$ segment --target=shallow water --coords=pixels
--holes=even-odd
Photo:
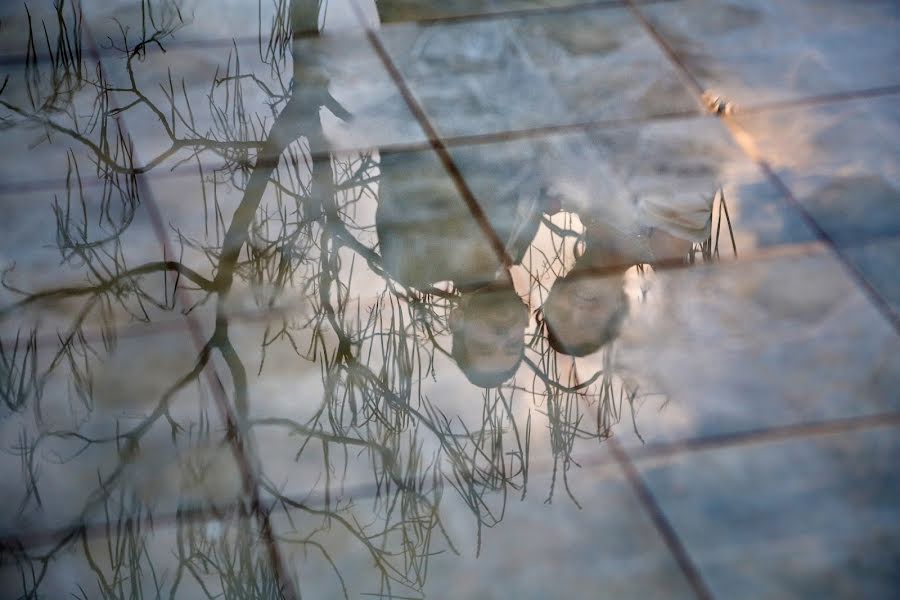
[[[900,293],[897,286],[900,123],[895,2],[688,0],[582,3],[564,0],[249,2],[84,0],[2,7],[0,224],[0,498],[0,597],[573,598],[889,598],[900,583],[897,490]]]

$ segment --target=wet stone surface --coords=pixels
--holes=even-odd
[[[252,2],[197,0],[61,1],[0,8],[0,551],[0,598],[586,598],[891,598],[898,585],[897,430],[900,425],[900,293],[896,285],[900,235],[895,4],[888,2],[686,0],[582,3],[562,0]],[[723,102],[720,115],[703,107],[715,96]]]

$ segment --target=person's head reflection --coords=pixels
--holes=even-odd
[[[622,278],[615,276],[596,278],[576,275],[557,280],[543,306],[543,313],[547,328],[549,346],[558,352],[577,357],[592,354],[617,337],[628,311],[628,300],[622,286]]]
[[[558,352],[572,356],[586,356],[594,353],[617,336],[628,313],[628,299],[624,290],[624,274],[636,261],[604,240],[598,239],[596,231],[588,236],[586,251],[577,259],[571,272],[555,281],[541,309],[547,328],[548,341],[551,347]]]
[[[599,221],[590,222],[585,230],[584,250],[569,273],[555,281],[541,309],[547,327],[548,341],[551,347],[558,352],[577,357],[592,354],[617,337],[628,314],[629,307],[628,298],[624,290],[626,271],[635,265],[644,264],[654,266],[687,260],[692,244],[708,237],[709,208],[705,205],[694,211],[704,219],[696,228],[700,232],[688,231],[676,221],[682,213],[673,212],[653,225],[645,224],[652,221],[646,218],[628,232]]]
[[[565,276],[555,281],[541,309],[547,327],[548,341],[551,347],[558,352],[573,356],[584,356],[594,353],[617,336],[628,311],[628,300],[623,288],[625,271],[639,261],[633,250],[624,245],[620,236],[611,228],[598,224],[589,229],[586,236],[584,252],[578,257],[572,270]]]
[[[498,386],[513,377],[521,362],[524,352],[524,332],[529,320],[528,309],[515,290],[508,286],[484,288],[462,296],[459,303],[450,313],[450,327],[452,334],[452,356],[469,381],[475,385],[486,388]]]

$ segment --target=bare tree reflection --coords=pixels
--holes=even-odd
[[[448,485],[471,512],[477,538],[502,520],[509,494],[526,495],[533,435],[532,411],[516,412],[514,402],[524,394],[546,416],[554,485],[545,491],[550,502],[558,483],[577,504],[569,484],[577,440],[603,440],[628,412],[640,392],[613,370],[612,344],[621,319],[620,284],[616,276],[595,279],[612,300],[603,310],[600,343],[571,344],[556,321],[573,310],[552,308],[571,284],[546,281],[577,281],[583,263],[594,269],[610,259],[609,247],[597,252],[572,216],[540,203],[504,234],[517,268],[527,269],[531,288],[526,295],[496,276],[497,257],[486,254],[487,270],[472,274],[473,259],[441,273],[404,272],[396,257],[417,252],[397,245],[418,234],[428,244],[434,235],[400,208],[393,225],[418,228],[403,235],[384,229],[397,169],[415,169],[410,157],[328,152],[321,110],[345,120],[353,118],[330,93],[327,61],[313,42],[324,4],[317,0],[276,0],[274,21],[262,25],[258,51],[277,84],[242,70],[237,44],[210,84],[208,124],[196,116],[184,84],[171,72],[161,106],[140,85],[137,70],[148,53],[162,51],[185,20],[176,2],[145,1],[140,33],[123,27],[100,50],[122,59],[123,81],[113,84],[95,57],[85,59],[83,22],[76,3],[56,2],[60,33],[54,40],[34,22],[19,98],[7,78],[0,101],[5,126],[38,126],[48,139],[63,138],[80,150],[69,155],[64,196],[53,199],[59,261],[83,273],[83,284],[31,291],[13,282],[14,270],[4,271],[3,287],[18,298],[0,309],[0,322],[9,323],[55,302],[76,308],[52,344],[35,325],[0,343],[0,389],[6,422],[22,425],[11,451],[20,458],[25,484],[21,498],[7,500],[24,520],[39,514],[46,501],[40,465],[50,459],[65,463],[100,454],[115,459],[102,468],[73,521],[39,543],[40,531],[18,531],[4,537],[0,567],[14,570],[20,597],[39,597],[49,569],[76,547],[95,576],[94,587],[76,590],[76,598],[174,597],[191,585],[210,597],[241,598],[297,597],[304,586],[303,574],[281,564],[278,548],[297,547],[324,560],[347,595],[340,564],[327,539],[338,529],[350,538],[376,573],[379,595],[421,591],[433,553],[457,549],[442,525],[440,508]],[[156,314],[214,312],[214,326],[195,356],[139,417],[104,429],[93,423],[98,372],[116,351],[123,322],[151,322]],[[300,418],[259,416],[252,409],[250,372],[233,339],[232,298],[247,289],[266,321],[258,373],[276,348],[290,347],[299,360],[318,365],[324,392],[313,411]],[[200,236],[176,230],[180,251],[203,255],[203,268],[172,257],[131,265],[125,237],[145,199],[144,174],[169,165],[195,164],[202,188],[206,230]],[[183,463],[183,488],[203,483],[217,454],[232,452],[240,474],[240,495],[233,499],[185,497],[168,517],[134,491],[127,479],[143,448],[166,436]],[[260,457],[260,438],[274,428],[296,438],[295,461],[319,459],[323,493],[315,497],[286,490]],[[474,422],[445,410],[425,392],[439,358],[452,358],[478,390],[482,410]],[[122,116],[149,109],[169,144],[153,157],[137,157]],[[179,394],[219,383],[216,410],[178,411]],[[360,462],[370,466],[372,486],[356,499],[343,498],[341,475]],[[155,527],[174,527],[175,557],[163,566],[152,550]],[[719,225],[706,240],[684,249],[690,260],[714,258],[719,251]],[[575,355],[603,351],[602,368],[582,375],[560,352]],[[243,103],[250,88],[266,97],[272,115],[257,115]],[[218,189],[239,190],[239,203],[233,212],[219,202]],[[381,283],[363,298],[353,284],[360,273]],[[361,205],[377,202],[379,223],[364,223]],[[58,418],[62,378],[73,419]],[[288,519],[287,529],[276,531],[271,520],[276,507]],[[224,364],[225,385],[209,375],[216,359]],[[551,240],[541,247],[531,244],[540,226]],[[525,295],[538,297],[530,327]],[[626,268],[652,261],[620,260]],[[37,57],[42,42],[48,56]]]

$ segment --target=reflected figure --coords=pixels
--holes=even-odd
[[[524,355],[524,333],[528,323],[528,309],[513,287],[501,261],[489,240],[485,225],[505,244],[505,251],[514,264],[519,264],[537,232],[542,211],[539,194],[531,194],[519,187],[489,198],[479,198],[487,224],[479,223],[448,178],[443,166],[432,153],[419,153],[412,155],[382,155],[380,184],[376,223],[380,251],[385,272],[402,285],[420,289],[450,281],[457,297],[449,316],[449,325],[452,332],[452,356],[471,383],[485,388],[496,387],[514,375]]]
[[[551,347],[558,352],[579,357],[592,354],[617,337],[628,314],[629,304],[624,288],[626,271],[636,265],[670,264],[689,260],[694,244],[704,244],[711,236],[713,196],[675,194],[670,197],[655,196],[641,199],[631,211],[623,210],[618,214],[585,216],[584,249],[571,271],[554,283],[542,308]]]
[[[634,264],[641,262],[637,256],[606,245],[601,231],[610,229],[599,224],[586,232],[585,252],[578,258],[572,270],[565,276],[555,281],[542,307],[543,316],[547,325],[549,345],[556,351],[573,356],[585,356],[596,351],[617,336],[628,312],[628,299],[623,289],[625,272]],[[603,273],[600,277],[594,273]]]
[[[327,544],[335,540],[365,558],[378,597],[419,597],[431,558],[455,546],[443,524],[443,502],[464,504],[478,533],[501,522],[508,497],[530,494],[528,471],[553,472],[547,503],[558,485],[577,504],[568,479],[576,466],[576,442],[590,436],[602,441],[637,395],[636,386],[613,388],[611,368],[574,380],[536,334],[524,355],[529,308],[511,282],[510,265],[559,273],[571,263],[556,243],[536,242],[543,215],[555,213],[566,194],[548,194],[543,184],[557,171],[536,169],[541,154],[485,145],[454,159],[478,199],[479,211],[467,203],[434,152],[331,151],[327,115],[360,123],[335,97],[333,47],[315,37],[326,3],[318,0],[280,1],[269,32],[261,22],[261,67],[251,76],[231,68],[246,48],[237,44],[209,88],[210,122],[176,129],[177,115],[201,114],[194,95],[166,96],[156,104],[143,92],[157,82],[142,70],[182,24],[176,17],[141,38],[106,48],[138,74],[126,88],[112,83],[65,44],[46,42],[66,51],[36,65],[53,71],[37,79],[54,85],[33,105],[19,106],[0,93],[1,117],[32,121],[82,149],[67,164],[65,197],[51,205],[55,248],[79,276],[69,286],[15,286],[0,278],[17,301],[0,306],[0,322],[16,334],[0,340],[0,399],[4,408],[6,473],[23,473],[2,487],[10,523],[0,553],[0,578],[13,571],[22,597],[63,597],[52,585],[73,587],[68,557],[82,551],[83,597],[115,598],[126,587],[174,597],[216,596],[238,598],[296,598],[316,583],[299,577],[326,562],[347,598],[341,570],[363,578],[368,570]],[[681,256],[709,231],[708,214],[659,201],[647,204],[636,234],[610,215],[568,206],[589,228],[573,271],[557,280],[544,307],[554,348],[586,353],[615,337],[629,307],[622,291],[622,275],[631,266]],[[170,235],[154,233],[176,249],[157,261],[131,242],[145,201],[137,178],[165,169],[167,159],[197,160],[198,195],[180,178],[170,208],[184,204]],[[484,399],[452,406],[433,404],[423,383],[436,378],[434,356],[448,353]],[[141,107],[155,113],[171,147],[138,162],[116,122]],[[94,113],[62,112],[48,122],[44,107],[61,104],[77,89],[94,95]],[[48,300],[72,305],[59,326],[45,330],[27,320],[30,309],[49,316]],[[116,553],[90,554],[110,531],[121,532]],[[531,419],[545,419],[548,443],[535,443]],[[263,93],[267,99],[263,119],[245,99]],[[168,545],[178,551],[151,561],[147,547]],[[535,377],[501,388],[522,365]],[[523,389],[529,403],[512,408],[510,388]],[[174,324],[178,334],[153,347],[150,340]],[[598,162],[590,158],[573,181],[597,171]],[[47,531],[44,514],[58,518],[61,529]],[[235,309],[247,295],[255,304],[248,314]],[[72,3],[59,2],[60,20],[72,14]],[[320,396],[294,384],[321,383]],[[106,516],[109,528],[91,526],[96,515]],[[132,350],[117,337],[129,326]],[[529,286],[543,286],[541,277],[529,271]],[[47,551],[37,532],[56,544]],[[449,352],[438,340],[450,332]],[[155,573],[177,573],[158,583]]]
[[[450,326],[452,333],[452,356],[469,381],[477,386],[485,388],[495,387],[512,378],[518,369],[524,354],[524,332],[529,320],[528,308],[515,291],[508,286],[495,289],[485,288],[463,296],[458,306],[453,309],[450,315]]]

